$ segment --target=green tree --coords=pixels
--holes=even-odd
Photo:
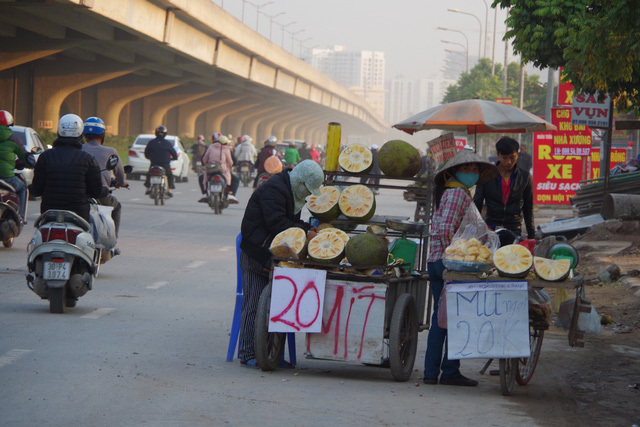
[[[502,96],[502,64],[495,63],[495,74],[491,75],[491,63],[489,59],[483,58],[467,73],[463,73],[456,84],[448,87],[443,102],[447,103],[467,99],[477,98],[492,101]],[[539,75],[525,75],[523,109],[537,115],[544,115],[546,84],[539,83]],[[507,87],[506,96],[513,98],[513,105],[519,105],[520,77],[520,65],[513,62],[508,65],[507,72]]]
[[[565,67],[566,78],[572,82],[576,91],[608,93],[615,99],[619,110],[640,109],[640,93],[637,88],[640,84],[640,1],[633,0],[494,0],[493,7],[510,8],[507,23],[509,27],[505,37],[512,40],[514,50],[527,62],[531,62],[538,67]]]

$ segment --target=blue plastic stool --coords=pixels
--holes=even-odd
[[[241,233],[239,233],[236,239],[237,271],[236,300],[228,348],[226,361],[231,362],[234,356],[236,346],[238,343],[240,327],[241,313],[244,297],[242,287],[242,278],[240,264],[240,253]],[[296,365],[295,333],[288,333],[287,338],[289,353],[289,363]]]

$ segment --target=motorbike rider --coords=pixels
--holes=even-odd
[[[156,138],[149,141],[145,149],[145,157],[150,160],[150,166],[159,166],[164,168],[168,181],[169,190],[167,194],[168,198],[173,196],[172,190],[175,188],[174,181],[174,177],[171,170],[170,163],[171,160],[177,160],[178,158],[177,154],[171,143],[165,139],[167,132],[167,128],[161,125],[156,128],[155,132]],[[144,185],[147,189],[145,195],[150,194],[150,173],[147,173],[147,176]]]
[[[203,135],[199,135],[196,141],[192,147],[191,146],[193,164],[192,166],[194,170],[198,161],[202,162],[202,158],[208,147],[205,142],[205,139]]]
[[[224,178],[227,183],[227,198],[231,204],[235,204],[239,203],[235,196],[237,192],[239,184],[239,180],[237,176],[232,181],[232,175],[233,161],[230,148],[228,147],[229,139],[219,132],[214,132],[212,136],[213,143],[208,148],[203,157],[203,164],[207,164],[216,162],[220,162]],[[205,169],[203,177],[203,185],[205,189],[208,181],[208,177]]]
[[[300,163],[301,159],[300,155],[296,146],[295,142],[290,142],[288,147],[285,151],[284,156],[285,162],[287,167],[291,168]]]
[[[282,158],[276,149],[277,142],[277,138],[274,136],[270,136],[265,140],[264,145],[257,157],[256,167],[257,171],[253,186],[254,190],[257,186],[258,178],[261,174],[267,173],[264,167],[264,163],[269,157],[276,156]]]
[[[11,139],[13,133],[9,127],[13,125],[14,121],[12,116],[7,110],[0,110],[0,179],[8,183],[15,189],[20,201],[19,213],[22,223],[26,224],[25,216],[27,200],[27,190],[24,182],[17,177],[13,171],[16,166],[16,155],[25,165],[32,162],[34,157],[31,157],[31,162],[27,159],[31,154],[25,152],[24,148]]]
[[[98,117],[90,117],[85,120],[83,132],[86,142],[82,147],[83,151],[93,156],[103,170],[101,172],[102,184],[110,188],[113,175],[116,180],[115,188],[124,187],[128,187],[128,183],[125,178],[124,168],[119,158],[118,163],[113,171],[104,169],[109,159],[113,155],[118,156],[117,151],[112,147],[104,146],[105,132],[106,128],[104,122]],[[111,194],[97,200],[101,205],[113,207],[111,215],[115,225],[116,238],[118,234],[121,215],[121,203]]]
[[[40,155],[35,166],[33,181],[30,187],[33,196],[42,196],[40,210],[42,214],[50,209],[57,209],[73,211],[90,223],[90,204],[88,198],[102,199],[109,193],[109,189],[102,185],[100,167],[94,157],[82,150],[83,120],[75,114],[66,114],[59,119],[57,131],[58,137],[52,144],[53,148],[45,151]]]
[[[235,156],[238,163],[243,162],[250,162],[250,167],[251,173],[253,172],[255,161],[258,155],[257,151],[254,146],[252,142],[252,138],[248,135],[244,135],[239,138],[238,144],[235,148]]]

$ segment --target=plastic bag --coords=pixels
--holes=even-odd
[[[90,217],[91,233],[97,248],[108,250],[114,249],[117,243],[115,229],[115,224],[111,216],[111,213],[114,207],[108,206],[104,206],[95,204],[91,204],[90,211]]]
[[[500,246],[500,240],[496,232],[489,229],[475,205],[471,203],[465,214],[459,227],[452,239],[450,246],[445,249],[445,254],[443,260],[444,265],[450,270],[459,271],[486,271],[490,269],[492,256]]]
[[[579,313],[577,329],[581,332],[588,334],[599,334],[601,331],[601,326],[600,317],[593,306],[590,306],[591,310],[589,313]],[[570,329],[575,303],[575,297],[560,304],[556,326],[562,327],[566,330]]]

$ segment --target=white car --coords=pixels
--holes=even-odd
[[[33,149],[36,148],[40,149],[40,153],[46,149],[37,132],[33,129],[29,127],[19,126],[11,126],[10,128],[14,135],[16,135],[24,144],[24,148],[26,152],[34,153]],[[14,170],[14,173],[20,173],[25,179],[28,185],[32,183],[33,175],[33,169],[25,168],[21,170]],[[37,161],[39,153],[34,155]]]
[[[152,134],[139,134],[136,138],[133,144],[128,151],[128,164],[133,168],[129,175],[131,178],[144,179],[150,167],[150,161],[146,158],[144,153],[146,146],[150,140],[154,139],[156,136]],[[168,135],[164,138],[172,144],[178,155],[178,159],[170,162],[170,166],[176,182],[188,182],[188,174],[190,167],[190,160],[183,145],[178,136]]]

